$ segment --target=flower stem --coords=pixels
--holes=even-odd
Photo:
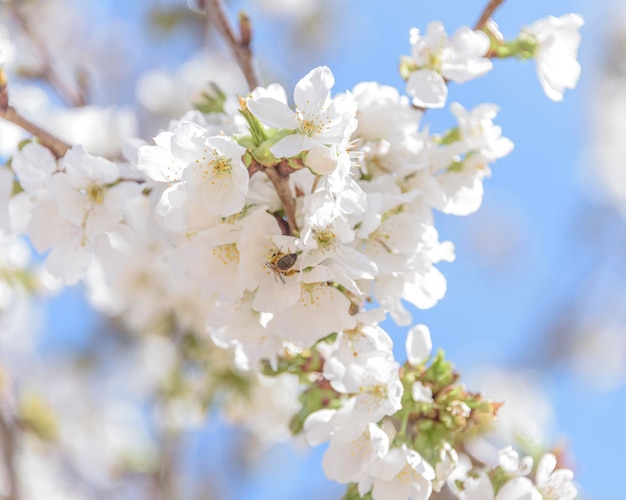
[[[0,452],[5,465],[8,493],[7,500],[19,500],[20,497],[17,473],[15,466],[16,444],[15,426],[6,419],[0,407],[0,442],[2,445]]]
[[[290,235],[294,235],[298,229],[295,214],[295,203],[290,188],[289,189],[288,174],[284,175],[279,172],[278,168],[272,167],[265,167],[263,170],[266,174],[273,184],[280,199],[283,205]]]
[[[250,20],[247,15],[241,13],[239,16],[240,32],[240,38],[236,35],[233,28],[227,18],[225,6],[222,0],[201,0],[200,4],[206,11],[233,53],[243,73],[248,85],[251,90],[259,86],[259,80],[253,60],[252,53],[250,46],[252,38],[252,28]]]
[[[401,425],[399,433],[400,436],[406,436],[406,434],[410,413],[409,411],[405,411],[405,412],[402,418]]]
[[[490,0],[484,9],[479,19],[474,27],[474,30],[481,30],[492,16],[497,9],[505,0]]]
[[[11,12],[17,21],[21,28],[23,33],[30,39],[42,65],[41,75],[52,87],[63,100],[71,107],[79,107],[87,104],[87,98],[85,89],[80,85],[80,81],[76,82],[75,89],[71,89],[58,74],[53,65],[51,55],[47,49],[47,45],[36,35],[34,30],[30,26],[26,17],[16,4],[18,2],[9,2]]]

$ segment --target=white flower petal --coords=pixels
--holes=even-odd
[[[297,83],[294,92],[294,101],[299,111],[306,114],[315,112],[326,106],[330,97],[330,92],[335,82],[334,77],[330,69],[325,66],[321,66],[312,70]]]
[[[294,130],[298,128],[298,122],[295,113],[285,104],[274,98],[264,97],[266,98],[252,99],[249,98],[246,102],[249,110],[263,123],[268,126],[273,128]]]
[[[293,134],[285,137],[277,142],[269,151],[277,158],[290,158],[295,156],[304,151],[310,150],[317,143],[314,139],[302,134]]]
[[[557,462],[555,455],[551,453],[546,453],[541,459],[538,465],[536,473],[536,479],[538,484],[546,483],[551,475],[555,469]]]
[[[426,360],[430,356],[432,349],[432,342],[429,330],[426,325],[417,325],[409,330],[406,340],[406,348],[408,360],[411,365],[415,366]]]
[[[531,480],[525,477],[516,477],[507,482],[501,489],[496,496],[496,500],[542,500],[542,496],[534,486]]]
[[[412,98],[413,105],[425,108],[440,108],[444,106],[447,98],[448,91],[446,83],[443,77],[435,71],[428,69],[422,69],[412,73],[408,79],[406,91]]]
[[[186,165],[182,161],[175,159],[161,147],[157,146],[141,146],[138,151],[138,159],[137,168],[149,178],[158,182],[174,182],[182,179],[182,173]]]

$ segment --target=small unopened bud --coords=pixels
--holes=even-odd
[[[252,24],[250,19],[248,15],[244,12],[240,12],[239,15],[240,42],[243,47],[249,47],[252,37]]]
[[[411,365],[416,366],[429,358],[432,350],[432,341],[428,327],[424,325],[417,325],[409,330],[406,340],[406,348],[408,360]]]
[[[467,421],[471,414],[471,410],[469,406],[465,403],[457,400],[450,403],[447,409],[450,413],[452,420],[453,424],[458,428],[463,428],[467,423]]]
[[[315,144],[309,151],[305,159],[305,165],[311,169],[315,173],[319,175],[324,175],[332,173],[337,168],[338,160],[336,153],[330,148],[320,144]]]

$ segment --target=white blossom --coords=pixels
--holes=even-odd
[[[371,477],[369,481],[359,483],[359,490],[361,494],[369,490],[369,484],[372,484],[372,496],[374,500],[396,499],[401,500],[425,500],[429,498],[432,492],[432,481],[435,477],[435,472],[430,464],[423,459],[419,453],[402,445],[401,447],[393,448],[385,457],[378,461],[371,473]]]
[[[556,469],[557,463],[556,457],[550,453],[546,453],[539,462],[536,473],[536,481],[537,487],[545,500],[572,500],[576,498],[578,493],[576,488],[573,483],[573,472],[568,469]]]
[[[536,21],[523,29],[522,33],[530,37],[537,45],[534,56],[536,60],[538,77],[544,91],[549,98],[554,101],[562,101],[565,89],[574,89],[580,76],[581,68],[577,58],[577,53],[581,38],[579,30],[584,24],[583,18],[576,14],[568,14],[558,18],[551,16]]]
[[[386,433],[377,425],[370,423],[360,437],[353,441],[345,442],[338,440],[332,440],[324,456],[322,463],[325,474],[330,479],[342,483],[358,482],[376,466],[378,460],[387,454],[390,440]]]
[[[178,210],[184,210],[183,221],[191,216],[189,212],[197,206],[204,210],[208,215],[227,216],[237,213],[244,207],[250,177],[242,159],[245,149],[229,138],[218,136],[211,136],[208,130],[191,122],[179,122],[171,132],[163,132],[155,138],[156,146],[144,146],[139,149],[138,168],[154,181],[172,183],[161,196],[161,212],[166,216]],[[172,196],[180,192],[181,202],[175,203]]]
[[[489,161],[501,158],[509,154],[513,148],[513,143],[507,138],[501,136],[501,128],[493,124],[493,120],[499,111],[498,107],[492,104],[482,104],[475,107],[469,112],[458,103],[455,102],[451,104],[450,109],[459,122],[460,136],[468,152],[478,153]]]
[[[434,108],[440,108],[444,106],[447,96],[447,87],[446,80],[450,80],[460,83],[482,76],[492,68],[492,62],[483,57],[489,49],[489,39],[484,33],[463,27],[456,31],[452,38],[448,37],[442,24],[437,21],[429,24],[425,34],[421,36],[418,29],[412,28],[410,35],[410,41],[412,48],[412,58],[418,69],[411,74],[407,82],[407,93],[412,96],[414,105],[419,107]]]
[[[535,488],[531,480],[525,477],[516,477],[506,482],[498,492],[496,496],[491,481],[485,472],[476,478],[471,478],[464,482],[464,489],[458,498],[461,500],[542,500],[542,496]]]
[[[348,93],[334,99],[330,98],[330,91],[334,84],[334,77],[329,68],[324,66],[313,69],[297,83],[294,91],[295,111],[291,110],[286,104],[272,97],[249,98],[246,103],[251,112],[265,124],[273,128],[290,130],[294,132],[280,139],[270,150],[276,158],[289,158],[313,149],[315,157],[311,166],[316,173],[325,174],[330,173],[337,162],[330,159],[331,152],[324,153],[319,147],[345,146],[356,125],[355,114],[357,105]],[[328,158],[322,162],[322,157]]]
[[[520,460],[519,454],[510,446],[509,446],[499,451],[499,464],[507,473],[519,476],[526,476],[531,472],[533,465],[533,459],[529,456],[525,456]]]

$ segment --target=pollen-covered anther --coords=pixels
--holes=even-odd
[[[218,156],[210,162],[210,166],[212,167],[214,176],[218,178],[221,178],[232,175],[232,161],[230,158],[223,156]]]
[[[442,64],[442,61],[440,56],[438,52],[430,52],[427,57],[428,61],[428,67],[435,70],[439,70]]]
[[[387,388],[380,384],[378,384],[370,388],[370,392],[375,395],[380,397],[383,398],[387,397]]]
[[[222,264],[226,265],[232,262],[239,262],[239,252],[235,243],[229,243],[231,244],[226,244],[215,247],[212,249],[212,253]]]
[[[300,129],[302,133],[310,137],[312,137],[320,133],[320,128],[316,122],[312,120],[301,120],[300,123]]]
[[[90,202],[96,204],[100,204],[104,202],[106,191],[106,187],[99,184],[91,184],[86,190],[86,194]]]
[[[334,246],[337,236],[330,228],[328,228],[321,230],[314,230],[314,236],[319,248],[323,250]]]

